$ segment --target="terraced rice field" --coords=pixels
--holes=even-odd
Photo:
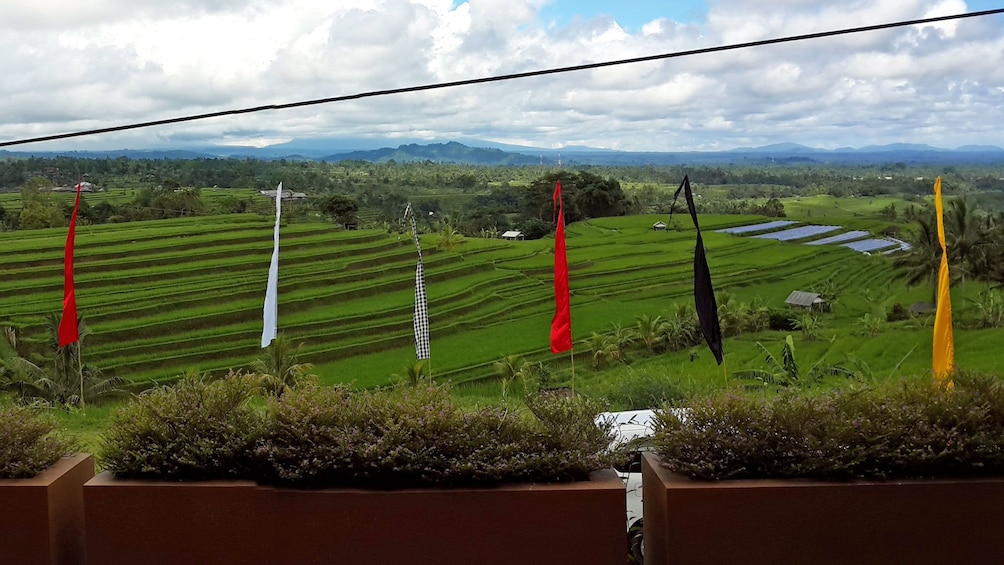
[[[76,273],[78,309],[94,333],[85,343],[85,359],[105,371],[137,382],[170,379],[185,370],[216,371],[247,366],[260,351],[261,314],[272,239],[272,221],[252,215],[236,215],[83,227],[77,232]],[[361,386],[381,385],[415,357],[411,324],[415,253],[410,237],[378,231],[340,231],[325,223],[297,223],[282,227],[279,286],[279,327],[292,341],[304,343],[303,352],[324,382],[354,382]],[[459,381],[475,380],[491,374],[491,363],[507,353],[525,353],[536,359],[552,359],[547,347],[552,310],[553,239],[511,242],[470,238],[455,251],[436,251],[434,234],[422,237],[428,289],[434,375]],[[632,325],[637,315],[669,313],[676,301],[691,301],[694,230],[652,232],[655,215],[597,219],[570,225],[567,232],[574,336],[579,341],[615,322]],[[713,233],[717,229],[758,221],[752,217],[701,216],[715,286],[742,295],[753,293],[779,305],[793,288],[804,288],[840,273],[863,280],[880,290],[892,275],[886,260],[836,246],[812,247]],[[63,229],[0,233],[0,325],[15,325],[23,348],[43,350],[47,341],[43,316],[61,309]]]

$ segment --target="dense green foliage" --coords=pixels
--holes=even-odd
[[[17,333],[11,326],[4,329],[4,338],[14,354],[6,354],[0,350],[0,390],[9,391],[20,401],[39,402],[63,408],[82,407],[88,402],[102,401],[120,395],[126,380],[120,377],[106,377],[94,366],[83,363],[80,353],[86,339],[92,333],[82,319],[78,319],[78,341],[60,347],[58,335],[60,318],[57,314],[49,313],[45,317],[47,332],[47,346],[42,353],[34,352],[30,355],[31,359],[18,355]]]
[[[263,433],[264,419],[251,403],[256,384],[250,376],[234,375],[215,381],[208,381],[201,378],[186,378],[171,386],[157,387],[135,397],[111,416],[99,458],[103,467],[125,478],[184,480],[235,479],[251,477],[253,465],[252,453]]]
[[[1004,284],[1004,215],[993,215],[977,209],[966,199],[952,199],[945,204],[944,227],[950,274],[954,280],[963,283],[974,280]],[[909,238],[912,248],[896,260],[896,264],[910,284],[925,284],[935,288],[942,254],[934,209],[927,207],[917,216],[914,230]]]
[[[939,388],[929,377],[841,388],[827,391],[788,390],[779,394],[761,395],[724,390],[683,404],[684,410],[668,409],[658,410],[654,446],[667,468],[701,480],[766,478],[873,479],[941,477],[1000,476],[1004,471],[1004,381],[994,377],[958,375],[954,389]]]
[[[607,455],[611,430],[595,425],[596,405],[590,401],[545,395],[527,399],[535,419],[527,419],[501,406],[464,411],[454,405],[445,387],[431,386],[384,392],[351,392],[343,388],[299,388],[270,404],[270,427],[259,455],[272,470],[269,481],[312,487],[341,486],[393,487],[566,481],[586,478],[590,471],[609,466]]]
[[[248,478],[267,483],[309,487],[359,486],[385,488],[417,486],[569,481],[587,478],[589,472],[610,466],[611,429],[594,423],[599,405],[587,400],[545,395],[526,399],[533,419],[501,406],[463,411],[452,402],[446,386],[426,386],[376,392],[353,392],[343,387],[300,386],[270,400],[264,416],[249,402],[256,386],[250,377],[234,376],[215,381],[186,379],[172,387],[161,387],[139,396],[111,417],[101,458],[103,465],[121,477],[169,480],[201,480],[217,478]]]
[[[45,470],[63,456],[71,454],[74,450],[74,444],[62,438],[56,431],[56,423],[38,413],[38,409],[34,407],[0,404],[0,479],[9,479],[30,478]]]

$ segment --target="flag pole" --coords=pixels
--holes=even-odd
[[[574,398],[575,392],[575,377],[574,354],[574,347],[569,350],[570,353],[571,369],[572,378],[571,376],[571,393]]]
[[[77,344],[77,351],[78,373],[80,385],[80,404],[81,408],[85,410],[86,406],[84,396],[84,381],[82,371],[81,348],[81,343],[78,339]]]

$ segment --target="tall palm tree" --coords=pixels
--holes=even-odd
[[[937,301],[937,280],[941,257],[941,249],[938,237],[935,216],[931,213],[924,213],[917,216],[917,229],[908,240],[910,247],[909,251],[897,258],[894,264],[909,285],[928,284],[932,287],[933,302]]]
[[[293,387],[301,381],[311,376],[312,364],[299,362],[299,357],[302,343],[294,347],[286,340],[284,334],[280,333],[265,350],[264,354],[253,362],[253,368],[258,374],[264,390],[280,398],[287,388]]]
[[[59,314],[49,314],[46,319],[50,347],[53,352],[51,357],[40,357],[34,361],[15,355],[0,360],[0,389],[12,391],[19,398],[40,400],[66,407],[85,407],[85,401],[94,401],[122,393],[121,386],[127,382],[123,377],[104,377],[97,368],[83,363],[78,353],[82,347],[83,340],[92,333],[82,318],[78,319],[79,341],[61,348],[58,341]]]
[[[959,278],[964,286],[967,278],[971,279],[978,275],[975,268],[978,261],[978,246],[985,236],[984,230],[980,218],[966,200],[961,198],[957,198],[950,201],[945,216],[946,241],[953,274]]]

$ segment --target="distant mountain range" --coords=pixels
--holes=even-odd
[[[713,152],[629,152],[583,147],[567,147],[560,149],[545,149],[472,140],[429,143],[411,142],[395,147],[379,147],[373,140],[315,139],[294,141],[262,148],[226,146],[209,146],[170,150],[60,151],[0,151],[0,157],[44,157],[67,156],[86,158],[180,159],[217,158],[239,158],[335,161],[352,160],[372,162],[424,162],[468,164],[472,165],[521,166],[561,163],[571,165],[667,165],[690,164],[734,165],[755,164],[874,164],[887,163],[926,164],[1004,164],[1004,148],[990,145],[966,145],[952,150],[925,145],[900,143],[858,148],[819,149],[795,143],[783,143]]]

